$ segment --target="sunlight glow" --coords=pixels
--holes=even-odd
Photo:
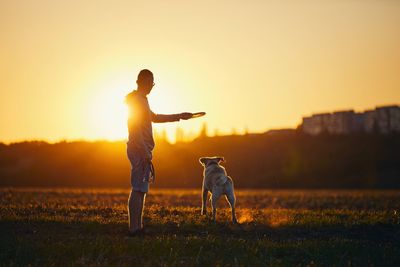
[[[127,120],[127,108],[123,102],[125,96],[125,92],[116,90],[107,89],[99,92],[94,96],[92,101],[88,104],[87,117],[88,115],[87,122],[88,120],[90,130],[101,138],[112,140],[116,140],[126,138],[127,134],[126,122]]]

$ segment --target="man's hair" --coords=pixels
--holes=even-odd
[[[151,78],[153,77],[153,73],[149,70],[148,69],[144,69],[139,72],[137,80],[140,81],[147,80],[150,76]]]

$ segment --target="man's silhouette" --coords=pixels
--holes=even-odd
[[[154,170],[151,163],[153,150],[155,145],[152,130],[152,122],[160,123],[178,121],[182,119],[186,120],[192,118],[192,113],[171,114],[167,115],[153,113],[150,108],[146,97],[151,91],[154,85],[154,77],[151,71],[145,69],[140,71],[137,80],[137,89],[127,95],[125,101],[129,109],[128,125],[129,135],[129,139],[127,143],[127,155],[131,165],[131,181],[132,189],[128,201],[129,235],[137,235],[143,233],[143,226],[142,217],[146,194],[149,189],[149,183],[154,177]]]

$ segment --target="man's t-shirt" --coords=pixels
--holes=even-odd
[[[172,114],[168,115],[160,114],[156,114],[151,111],[148,101],[146,96],[142,94],[137,91],[133,91],[126,96],[125,101],[128,106],[129,111],[128,116],[128,125],[129,135],[127,144],[128,148],[143,154],[150,158],[155,145],[152,130],[152,122],[165,122],[180,121],[180,114]]]

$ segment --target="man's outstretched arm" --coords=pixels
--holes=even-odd
[[[188,119],[192,117],[192,114],[190,113],[169,114],[157,114],[151,111],[151,118],[152,122],[158,123],[171,122],[178,121],[181,119],[187,120]]]

